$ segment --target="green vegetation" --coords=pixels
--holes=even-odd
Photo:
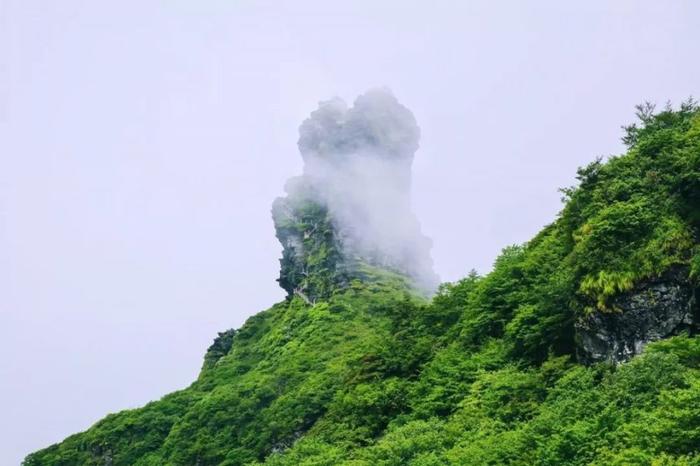
[[[348,278],[339,265],[342,259],[328,209],[315,201],[312,189],[307,186],[302,186],[291,192],[290,197],[277,199],[272,208],[278,237],[283,244],[290,243],[293,247],[284,247],[279,280],[280,285],[288,292],[290,297],[296,294],[312,301],[329,297],[338,286],[347,282]]]
[[[674,267],[686,272],[697,288],[700,271],[700,110],[690,101],[677,110],[666,109],[656,114],[648,105],[639,108],[640,124],[626,127],[627,154],[579,169],[577,186],[563,190],[566,203],[558,218],[527,244],[505,248],[486,277],[472,273],[459,282],[443,285],[431,302],[420,297],[400,275],[366,266],[358,277],[341,287],[322,280],[328,264],[313,263],[317,273],[307,277],[326,297],[312,304],[294,296],[250,318],[240,330],[221,333],[207,353],[201,374],[191,386],[141,408],[110,415],[86,431],[27,457],[25,466],[52,465],[376,465],[700,465],[700,336],[680,335],[650,344],[644,353],[621,365],[602,363],[586,366],[576,362],[575,321],[588,314],[616,312],[611,299]],[[306,231],[329,223],[311,221],[315,214],[310,206],[300,235],[319,258],[328,257]]]

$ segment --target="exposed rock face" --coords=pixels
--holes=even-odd
[[[677,267],[660,277],[641,283],[629,292],[621,294],[611,301],[613,312],[594,312],[576,323],[577,351],[579,360],[586,363],[609,361],[616,363],[627,361],[633,356],[640,353],[649,342],[675,335],[683,331],[694,331],[699,323],[693,287],[689,281],[687,268]]]

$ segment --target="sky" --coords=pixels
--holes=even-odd
[[[634,105],[646,100],[662,104],[700,95],[700,2],[690,1],[429,1],[121,1],[117,2],[0,0],[0,465],[18,464],[27,453],[85,429],[107,413],[139,406],[194,381],[206,349],[218,331],[240,326],[246,318],[284,298],[276,280],[281,249],[275,238],[269,207],[289,177],[299,174],[303,163],[296,147],[299,125],[320,102],[337,95],[349,102],[371,87],[386,86],[414,113],[423,134],[413,167],[413,207],[433,245],[434,267],[444,282],[458,279],[474,268],[485,274],[503,246],[527,241],[561,209],[559,188],[573,185],[576,168],[597,158],[623,152],[620,126],[634,120]]]

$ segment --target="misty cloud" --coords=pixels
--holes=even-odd
[[[311,113],[310,117],[301,124],[298,146],[305,161],[312,157],[338,158],[350,154],[370,152],[376,156],[391,158],[403,158],[411,160],[418,147],[420,136],[420,130],[412,113],[397,101],[388,89],[374,89],[358,97],[350,109],[342,99],[337,98],[319,103],[319,109]]]

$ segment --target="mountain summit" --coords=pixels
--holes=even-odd
[[[428,295],[436,290],[439,280],[433,270],[430,255],[431,240],[421,234],[419,223],[410,208],[411,166],[419,140],[420,132],[412,113],[398,102],[388,90],[378,88],[358,97],[350,109],[340,98],[323,102],[301,125],[298,146],[304,161],[304,174],[287,182],[287,196],[276,200],[273,206],[273,217],[278,238],[284,247],[279,283],[290,295],[297,294],[310,302],[329,297],[332,292],[346,286],[352,279],[364,277],[374,267],[390,270],[406,276],[416,288]]]
[[[197,466],[272,465],[423,466],[446,465],[700,465],[700,163],[700,111],[693,101],[657,112],[650,104],[638,107],[639,122],[624,128],[627,153],[579,169],[577,185],[563,190],[565,205],[555,220],[525,244],[506,247],[485,277],[474,272],[458,282],[439,285],[430,261],[429,244],[410,209],[411,165],[420,133],[412,114],[386,90],[373,90],[358,98],[351,108],[338,99],[322,103],[300,127],[299,148],[305,163],[303,174],[287,183],[287,196],[274,201],[273,214],[278,239],[284,247],[279,283],[288,293],[287,299],[249,318],[241,328],[221,332],[206,353],[200,375],[190,386],[140,408],[109,415],[87,430],[28,456],[23,465]]]

